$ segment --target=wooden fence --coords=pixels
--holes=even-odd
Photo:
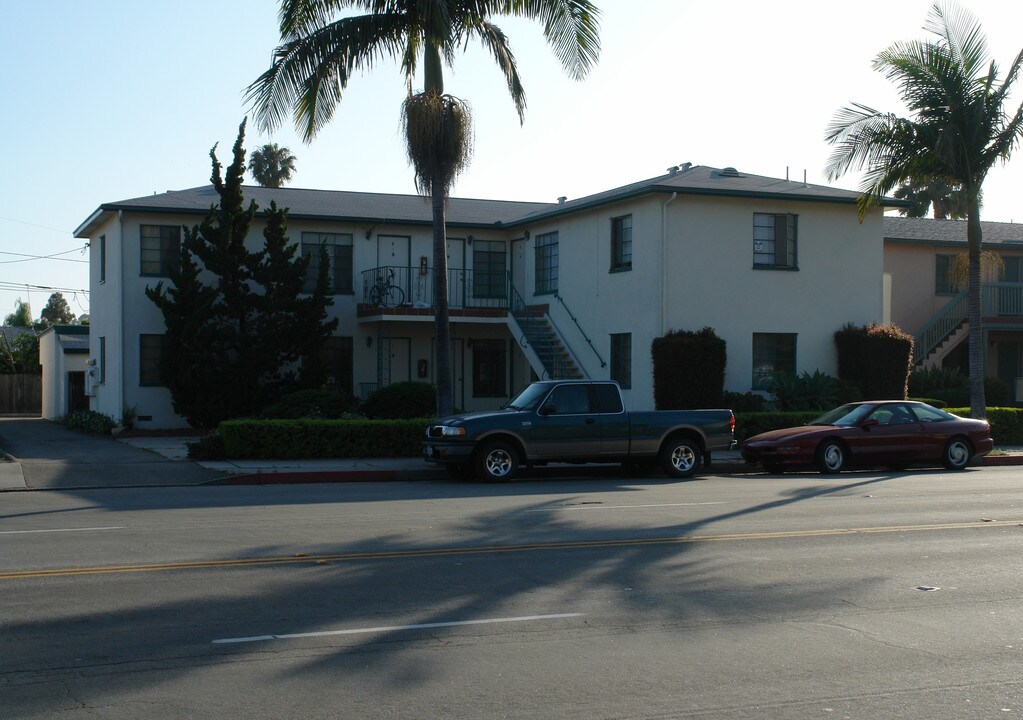
[[[0,375],[0,414],[41,414],[42,398],[42,384],[40,375],[18,374]]]

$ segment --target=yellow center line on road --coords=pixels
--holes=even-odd
[[[257,566],[347,562],[371,560],[381,560],[557,550],[624,547],[651,545],[687,544],[710,542],[726,542],[913,532],[919,532],[1023,526],[1023,519],[950,523],[870,527],[673,536],[669,537],[612,539],[585,541],[570,541],[491,546],[478,546],[407,550],[372,551],[311,555],[298,554],[287,556],[159,563],[13,571],[0,571],[0,580],[104,574]]]

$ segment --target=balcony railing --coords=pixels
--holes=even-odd
[[[362,303],[387,307],[399,305],[425,308],[432,307],[434,302],[434,274],[432,268],[393,266],[383,266],[362,272]],[[509,282],[507,273],[476,273],[470,269],[448,269],[448,308],[508,308]]]

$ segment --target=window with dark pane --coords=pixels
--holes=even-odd
[[[548,294],[556,292],[558,288],[559,258],[559,235],[557,231],[536,235],[534,245],[535,255],[536,285],[535,294]]]
[[[472,341],[473,385],[473,396],[478,398],[507,397],[507,346],[505,340],[495,339],[477,339]]]
[[[177,268],[179,261],[181,226],[155,225],[140,225],[140,242],[140,271],[141,275],[162,276],[168,276],[173,268]]]
[[[497,241],[486,241],[476,239],[473,244],[473,298],[507,298],[507,261],[505,243]]]
[[[769,390],[773,376],[777,373],[788,374],[795,374],[796,368],[796,333],[753,333],[752,354],[753,367],[752,376],[752,390]]]
[[[611,270],[627,270],[632,268],[632,215],[622,216],[623,217],[612,218],[611,245]]]
[[[940,295],[954,295],[959,292],[960,288],[958,284],[952,276],[952,267],[955,259],[955,255],[949,254],[937,254],[935,260],[935,294]]]
[[[154,386],[163,384],[160,375],[160,364],[163,358],[165,338],[164,334],[141,334],[140,339],[140,385]]]
[[[761,268],[782,268],[793,269],[797,267],[797,234],[798,216],[793,214],[776,214],[754,213],[753,222],[754,247],[753,266]]]
[[[328,264],[328,292],[335,294],[353,294],[353,260],[352,256],[353,238],[350,234],[309,232],[302,232],[301,255],[310,259],[302,291],[306,293],[314,292],[321,262],[321,247],[325,250]]]
[[[611,379],[617,382],[624,389],[631,388],[631,333],[610,334],[611,345],[610,360],[610,367]]]

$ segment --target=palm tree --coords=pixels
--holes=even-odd
[[[288,147],[281,147],[275,143],[264,145],[250,152],[249,169],[255,179],[262,187],[279,188],[286,182],[290,181],[296,169],[295,164],[296,159]]]
[[[900,214],[914,218],[921,218],[926,216],[929,210],[933,210],[933,218],[940,220],[960,220],[966,217],[966,197],[961,187],[954,186],[947,180],[940,178],[918,180],[914,178],[908,178],[893,192],[894,198],[910,200],[912,207],[899,209]]]
[[[526,105],[525,94],[507,36],[491,20],[495,15],[514,16],[539,21],[549,44],[570,76],[581,80],[595,63],[599,53],[598,12],[590,0],[281,0],[280,21],[281,44],[276,49],[271,67],[248,87],[247,97],[263,130],[274,130],[290,113],[305,142],[309,142],[329,122],[353,72],[371,68],[382,57],[399,58],[409,92],[402,111],[406,135],[406,149],[414,169],[417,188],[432,199],[435,330],[437,351],[437,410],[440,417],[452,412],[450,337],[448,322],[445,204],[453,181],[467,166],[472,152],[471,112],[465,102],[444,92],[443,64],[452,65],[456,55],[471,40],[477,40],[495,58],[522,123]],[[411,87],[422,63],[424,90],[414,94]],[[362,14],[334,19],[340,8],[359,10]]]
[[[828,161],[828,178],[835,179],[851,169],[866,169],[858,205],[861,219],[869,207],[879,204],[885,194],[908,178],[940,178],[965,193],[969,265],[968,282],[969,365],[971,417],[985,417],[983,342],[981,323],[981,242],[980,200],[985,176],[998,161],[1006,161],[1023,135],[1023,104],[1012,115],[1005,101],[1023,63],[1023,50],[1018,55],[1001,81],[996,63],[988,60],[986,39],[978,22],[964,9],[935,2],[923,27],[937,39],[896,43],[881,52],[874,60],[873,67],[898,84],[901,95],[913,117],[904,118],[859,104],[839,110],[826,131],[826,141],[837,146]]]

